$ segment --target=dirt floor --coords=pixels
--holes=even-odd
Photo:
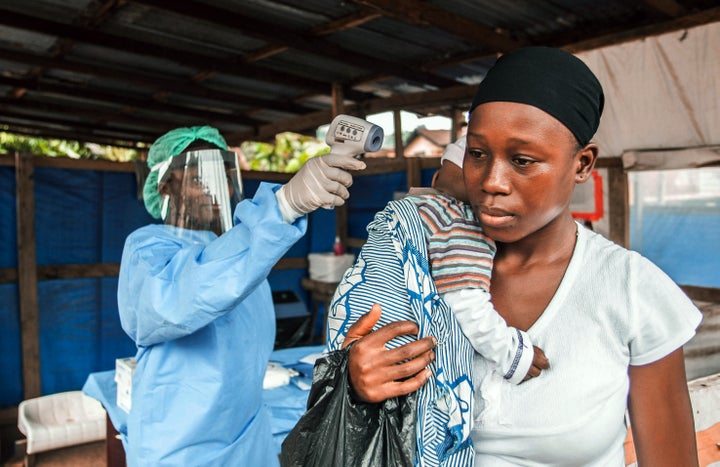
[[[34,459],[27,459],[28,463],[24,463],[25,459],[20,455],[17,455],[5,463],[3,467],[21,467],[25,466],[46,467],[107,467],[105,445],[105,440],[81,445],[39,453],[34,455]]]

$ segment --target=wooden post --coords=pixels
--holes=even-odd
[[[402,136],[402,131],[401,112],[398,110],[394,110],[393,113],[394,133],[395,137],[395,157],[400,158],[404,157],[404,146]]]
[[[607,168],[608,172],[608,184],[609,230],[608,235],[610,240],[626,248],[629,248],[629,225],[628,192],[628,177],[621,165],[612,165]]]
[[[336,235],[339,239],[341,244],[345,250],[348,248],[347,240],[348,236],[348,217],[347,202],[341,206],[335,208],[335,219]],[[333,83],[331,91],[332,91],[332,106],[333,118],[339,114],[344,113],[344,96],[342,86],[338,83]]]
[[[419,174],[416,158],[409,158],[405,156],[402,131],[401,110],[393,110],[393,117],[395,141],[395,152],[396,158],[401,158],[405,159],[406,176],[408,189],[413,186],[418,186]]]
[[[32,155],[15,153],[16,179],[17,231],[19,309],[20,316],[24,398],[28,399],[37,397],[41,395],[41,386],[39,344],[39,321],[37,283],[36,241],[34,219],[34,168]]]
[[[416,157],[406,157],[407,167],[407,180],[408,190],[412,187],[417,187],[421,186],[421,162],[420,158]]]
[[[333,118],[339,114],[344,113],[344,95],[342,87],[338,82],[332,84],[331,92],[332,100],[332,108]]]

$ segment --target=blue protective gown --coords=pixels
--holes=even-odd
[[[234,228],[219,237],[210,232],[179,230],[171,226],[151,225],[138,229],[127,238],[120,268],[118,299],[122,327],[138,346],[132,392],[132,408],[127,425],[127,459],[130,466],[211,466],[274,466],[278,460],[271,433],[269,413],[262,405],[262,382],[275,337],[275,317],[270,287],[266,279],[273,266],[305,232],[308,221],[303,217],[291,225],[283,223],[274,192],[280,186],[262,183],[253,199],[245,199],[235,208]]]

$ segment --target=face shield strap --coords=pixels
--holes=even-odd
[[[150,172],[157,171],[158,173],[158,181],[163,180],[171,163],[172,158],[170,158],[157,164],[150,168]]]
[[[163,201],[161,207],[161,218],[164,222],[167,218],[167,217],[169,206],[169,199],[170,199],[169,195],[164,195],[163,197]]]

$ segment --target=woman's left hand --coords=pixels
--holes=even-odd
[[[416,323],[409,321],[394,322],[372,331],[381,314],[381,307],[376,303],[369,312],[363,315],[348,331],[342,348],[347,347],[350,343],[354,343],[349,352],[349,373],[350,383],[357,397],[365,402],[378,403],[390,398],[414,392],[427,382],[432,372],[426,368],[435,358],[434,349],[436,342],[434,338],[427,337],[390,350],[386,348],[387,342],[401,335],[417,335],[418,328]]]

